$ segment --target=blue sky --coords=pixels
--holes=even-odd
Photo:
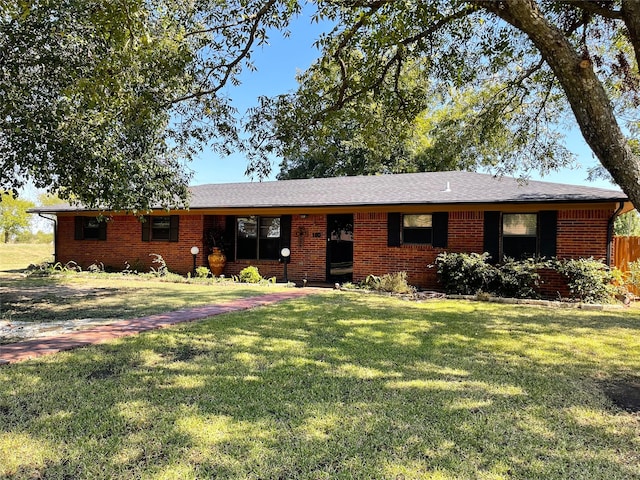
[[[301,16],[295,20],[291,27],[291,35],[285,39],[279,31],[272,35],[269,45],[261,48],[252,55],[258,69],[254,72],[243,72],[242,83],[239,87],[228,87],[225,93],[233,100],[233,104],[240,112],[257,105],[257,98],[262,95],[270,96],[295,90],[297,84],[295,78],[297,72],[305,70],[320,54],[313,44],[325,26],[311,22],[309,16]],[[251,180],[243,174],[248,163],[242,155],[236,154],[226,157],[206,149],[189,165],[194,171],[193,184],[243,182]],[[608,181],[587,182],[587,169],[599,164],[577,129],[569,132],[567,139],[567,146],[577,157],[577,166],[573,169],[564,169],[542,177],[536,173],[532,173],[532,179],[564,183],[594,186],[606,188],[617,188]],[[278,170],[279,159],[274,159],[272,163],[273,171],[269,180],[274,180]]]

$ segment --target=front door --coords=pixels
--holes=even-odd
[[[327,273],[326,277],[328,282],[341,282],[352,281],[353,275],[353,214],[336,214],[327,216]]]

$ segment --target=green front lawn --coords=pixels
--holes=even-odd
[[[2,272],[26,269],[30,264],[38,264],[47,261],[52,261],[54,248],[52,244],[28,244],[0,243],[0,273]]]
[[[615,406],[604,392],[615,381],[637,381],[640,368],[640,325],[638,311],[588,312],[451,301],[413,302],[381,297],[329,291],[325,294],[148,333],[106,344],[0,368],[0,478],[283,478],[558,479],[640,479],[640,418]]]
[[[252,296],[286,290],[283,284],[245,284],[226,282],[212,285],[197,283],[175,283],[133,276],[123,276],[116,274],[89,274],[85,272],[81,274],[56,275],[41,277],[0,276],[0,320],[35,322],[63,321],[90,318],[121,319],[133,318],[185,308],[219,303]]]

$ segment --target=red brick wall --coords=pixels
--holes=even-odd
[[[178,242],[158,241],[142,242],[141,222],[134,216],[121,215],[112,217],[107,226],[107,241],[74,239],[75,224],[74,216],[61,216],[58,220],[57,243],[57,257],[60,262],[76,261],[84,270],[91,264],[101,262],[107,267],[120,271],[124,269],[126,261],[134,268],[141,268],[146,272],[152,265],[153,258],[149,254],[160,254],[165,260],[170,271],[183,274],[191,271],[193,267],[193,258],[190,252],[191,246],[198,246],[200,250],[197,260],[198,266],[205,263],[203,252],[203,215],[184,215],[180,217]]]
[[[612,212],[605,210],[594,210],[570,210],[558,212],[557,253],[558,258],[586,258],[591,257],[604,260],[606,256],[607,246],[607,234],[608,222]]]
[[[448,240],[448,247],[446,251],[460,253],[482,253],[484,240],[484,212],[462,211],[460,212],[449,212]]]
[[[356,214],[354,220],[354,282],[363,281],[368,274],[378,275],[395,272],[406,271],[409,284],[432,289],[437,288],[436,271],[435,267],[430,268],[438,254],[445,251],[460,252],[482,252],[484,218],[482,212],[449,212],[448,249],[436,248],[429,245],[402,245],[398,247],[387,247],[387,213],[364,213]]]
[[[353,281],[358,282],[364,280],[368,274],[379,275],[396,272],[405,271],[410,284],[422,286],[430,285],[435,282],[435,270],[426,267],[434,261],[437,254],[444,250],[425,245],[403,245],[399,247],[387,247],[387,213],[361,213],[354,216],[354,268]]]
[[[141,224],[134,216],[113,216],[107,227],[107,241],[88,240],[74,241],[74,217],[61,216],[58,220],[58,239],[57,248],[58,260],[64,263],[73,260],[85,268],[91,264],[99,262],[118,270],[124,269],[124,262],[147,269],[152,265],[150,253],[163,255],[171,271],[184,274],[192,270],[191,246],[198,246],[201,252],[196,260],[198,265],[207,265],[203,242],[203,230],[214,225],[224,228],[225,216],[181,215],[179,230],[179,242],[141,242]],[[354,218],[354,282],[362,281],[369,274],[380,275],[392,272],[406,271],[411,284],[425,288],[438,288],[435,268],[429,268],[438,254],[445,250],[427,245],[404,245],[397,247],[387,247],[387,213],[355,213]],[[291,258],[288,267],[288,278],[299,283],[305,278],[311,281],[322,282],[326,280],[327,217],[323,214],[309,215],[292,215]],[[600,259],[606,257],[608,210],[587,209],[558,212],[557,256],[563,258],[590,257]],[[448,240],[448,252],[483,252],[484,212],[462,211],[449,213]],[[234,261],[230,258],[224,271],[227,276],[236,274],[247,265],[256,265],[264,277],[276,277],[279,281],[283,281],[283,265],[277,261]],[[558,279],[549,278],[547,285],[552,290],[559,289]]]

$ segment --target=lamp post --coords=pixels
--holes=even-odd
[[[284,269],[284,282],[288,284],[287,264],[288,264],[291,252],[289,248],[285,247],[281,249],[280,253],[283,259]]]
[[[196,273],[196,262],[197,256],[199,252],[199,248],[197,246],[193,246],[190,251],[193,257],[193,277],[195,277]]]

